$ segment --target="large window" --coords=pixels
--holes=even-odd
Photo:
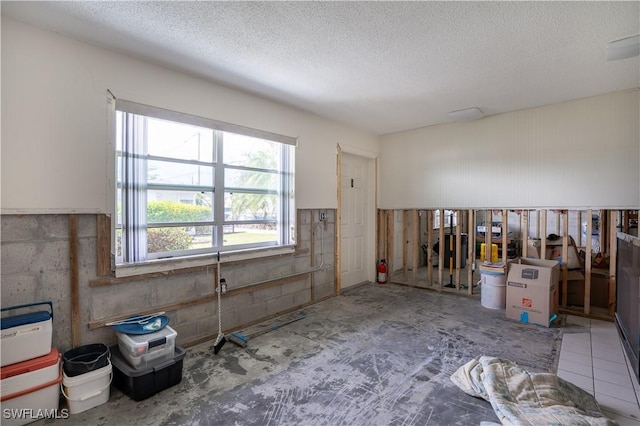
[[[118,100],[116,104],[116,263],[136,263],[148,260],[223,251],[293,245],[293,172],[295,139],[230,124]]]

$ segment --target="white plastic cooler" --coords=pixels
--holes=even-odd
[[[2,308],[2,312],[8,311],[19,310],[41,305],[49,305],[49,311],[42,311],[32,312],[11,316],[1,318],[1,343],[0,348],[1,354],[0,365],[1,367],[46,355],[51,352],[52,342],[52,323],[53,313],[52,302],[42,302]]]

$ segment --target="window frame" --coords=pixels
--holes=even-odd
[[[115,110],[114,129],[118,124],[117,114],[122,113],[162,120],[209,129],[213,131],[213,158],[211,163],[201,159],[189,160],[153,155],[149,155],[146,146],[142,161],[146,164],[150,161],[166,161],[176,164],[186,164],[212,168],[213,186],[206,188],[206,192],[211,191],[212,215],[211,220],[203,221],[142,224],[146,235],[146,229],[166,227],[178,227],[212,226],[211,247],[152,253],[148,253],[144,240],[146,257],[140,260],[126,259],[121,249],[118,254],[116,244],[118,234],[123,232],[122,216],[118,212],[119,199],[123,191],[121,178],[118,173],[118,167],[122,162],[124,146],[121,151],[118,143],[114,143],[116,174],[114,181],[115,185],[114,213],[116,218],[113,222],[114,251],[116,268],[139,265],[166,259],[197,259],[198,262],[216,252],[244,252],[251,251],[294,247],[296,234],[290,231],[295,228],[294,163],[297,138],[246,127],[124,100],[116,99]],[[264,169],[257,167],[230,165],[224,162],[224,133],[230,133],[259,139],[280,144],[280,160],[278,169]],[[257,219],[238,221],[225,218],[225,194],[231,191],[253,194],[274,194],[278,203],[276,218],[269,220]],[[225,247],[223,242],[225,227],[241,224],[265,224],[274,222],[279,230],[275,241],[233,245]],[[278,176],[278,184],[276,188],[263,189],[259,188],[229,188],[224,183],[225,170],[236,170],[265,173],[272,173]],[[201,185],[147,184],[145,176],[145,188],[138,191],[148,193],[148,190],[204,191]],[[145,217],[148,203],[146,199],[144,203]],[[117,128],[114,137],[119,137]]]

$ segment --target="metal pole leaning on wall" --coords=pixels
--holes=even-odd
[[[412,267],[412,284],[417,286],[417,273],[419,262],[420,238],[419,240],[420,232],[420,227],[419,214],[417,210],[412,210],[412,226],[413,224],[412,233],[413,248]]]
[[[456,210],[455,213],[456,221],[455,254],[456,263],[455,268],[456,266],[455,286],[456,290],[460,290],[460,281],[462,257],[461,253],[462,247],[462,243],[461,226],[462,219],[460,214],[460,210]],[[450,246],[450,251],[452,248]]]
[[[439,260],[438,265],[438,288],[441,292],[443,288],[443,275],[444,253],[444,227],[445,223],[444,216],[444,209],[439,209],[439,251],[438,255]]]
[[[562,288],[563,302],[562,307],[566,309],[568,301],[567,299],[568,297],[568,210],[562,210],[560,214],[562,218],[562,262],[561,266],[562,282]]]
[[[473,290],[474,282],[473,275],[475,263],[474,253],[475,245],[475,226],[474,210],[470,209],[468,211],[468,253],[467,270],[468,290],[468,294],[473,294]]]
[[[71,309],[71,321],[72,347],[76,347],[80,345],[80,332],[79,321],[80,311],[79,288],[79,273],[78,269],[79,265],[78,256],[78,216],[72,213],[69,217],[69,257],[70,263],[69,267],[70,271],[70,287]]]

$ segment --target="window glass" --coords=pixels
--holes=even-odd
[[[228,250],[268,247],[293,244],[293,237],[289,231],[294,226],[293,185],[294,148],[289,138],[255,130],[125,102],[120,110],[116,103],[116,219],[115,223],[116,255],[118,264],[143,262],[147,260]],[[264,139],[255,135],[264,133]],[[228,131],[230,127],[239,131]]]

